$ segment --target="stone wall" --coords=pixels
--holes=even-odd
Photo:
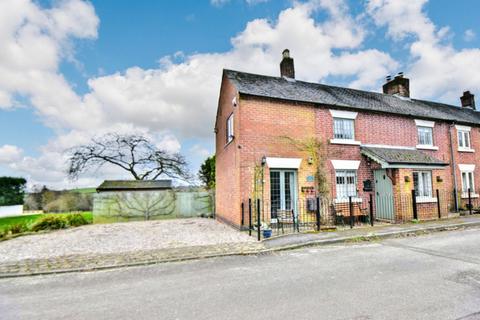
[[[155,191],[114,191],[98,193],[94,195],[93,213],[94,223],[122,221],[150,220],[184,218],[189,217],[209,216],[213,216],[213,197],[210,192],[201,190],[157,190]]]

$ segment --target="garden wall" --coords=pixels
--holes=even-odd
[[[157,190],[153,191],[111,191],[94,194],[93,213],[94,223],[99,223],[121,221],[152,220],[207,216],[213,216],[213,200],[212,193],[202,190]]]
[[[23,205],[13,205],[9,206],[0,206],[0,217],[18,216],[23,214]]]

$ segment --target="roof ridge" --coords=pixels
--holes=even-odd
[[[308,81],[295,79],[295,83],[301,83],[311,85],[323,86],[324,87],[339,89],[353,91],[361,93],[375,94],[375,95],[391,97],[395,97],[394,95],[386,94],[382,92],[364,90],[360,89],[338,86],[340,85],[333,85],[316,82],[310,82]],[[224,68],[223,71],[226,72],[235,72],[235,73],[267,78],[272,78],[272,79],[288,81],[282,77],[254,73]],[[443,106],[454,108],[460,110],[464,110],[459,106],[431,100],[409,98],[413,101],[423,103],[432,103]],[[475,110],[471,111],[479,112]]]

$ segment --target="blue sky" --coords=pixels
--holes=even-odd
[[[376,0],[364,1],[318,0],[293,2],[284,0],[153,1],[102,0],[87,2],[79,0],[51,1],[8,0],[0,4],[7,20],[0,15],[0,36],[5,46],[18,46],[18,51],[14,51],[0,62],[0,70],[7,70],[0,82],[0,174],[26,176],[31,184],[42,183],[58,188],[91,185],[106,177],[123,177],[119,172],[106,170],[104,176],[93,173],[75,182],[68,181],[64,174],[64,150],[78,143],[86,142],[92,135],[121,130],[143,130],[154,137],[165,148],[185,153],[195,171],[206,156],[214,153],[213,127],[221,71],[224,67],[277,75],[281,49],[289,47],[296,63],[297,73],[301,79],[372,90],[379,90],[385,75],[403,71],[411,78],[412,94],[416,97],[457,104],[462,91],[468,89],[475,93],[480,92],[479,64],[480,26],[476,12],[480,12],[480,2],[472,0],[454,1],[442,0],[428,1]],[[26,32],[23,39],[23,28],[30,25],[35,32]],[[32,49],[37,41],[42,44],[37,51]]]

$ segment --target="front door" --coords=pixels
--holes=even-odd
[[[393,184],[385,169],[381,170],[374,170],[375,186],[375,190],[376,198],[375,196],[376,217],[377,219],[394,221],[393,187]]]
[[[277,217],[277,210],[293,210],[296,214],[296,197],[297,199],[296,190],[296,170],[270,170],[270,183],[271,217],[272,219]]]

